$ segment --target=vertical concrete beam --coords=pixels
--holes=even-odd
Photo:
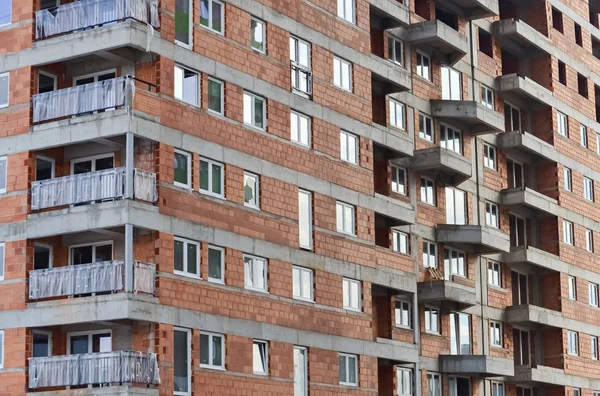
[[[132,132],[126,132],[126,151],[125,160],[126,174],[126,178],[125,199],[133,199],[134,197],[134,136]]]
[[[133,225],[128,223],[125,226],[125,287],[125,291],[129,293],[133,292],[134,288],[134,268],[133,245]]]

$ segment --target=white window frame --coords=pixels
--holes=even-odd
[[[334,56],[333,63],[333,80],[334,86],[346,91],[351,92],[353,91],[353,64],[346,60],[336,56]],[[343,71],[347,67],[348,81],[344,81],[344,75]]]
[[[599,354],[598,337],[596,336],[591,336],[590,341],[591,355],[591,359],[594,360],[598,360]]]
[[[111,346],[111,350],[114,345],[113,329],[101,329],[99,330],[78,331],[72,332],[67,332],[67,355],[73,354],[73,351],[71,349],[71,338],[78,336],[87,336],[88,346],[88,351],[93,351],[93,336],[99,334],[110,334]]]
[[[243,113],[244,125],[246,125],[259,130],[265,131],[267,126],[266,111],[267,104],[266,103],[266,99],[260,96],[254,94],[244,90]],[[262,101],[262,115],[263,125],[262,127],[255,124],[256,118],[256,101]],[[246,97],[250,98],[250,107],[248,110],[245,105],[246,101]],[[246,122],[249,116],[250,122]],[[249,113],[246,112],[249,111]]]
[[[458,101],[462,100],[462,73],[448,66],[441,66],[441,80],[442,100],[449,100]],[[453,76],[458,75],[458,89],[453,83]],[[444,91],[446,90],[444,86],[447,84],[448,97],[444,97]]]
[[[490,342],[490,346],[494,347],[503,348],[503,327],[501,322],[490,320],[489,322]],[[497,334],[498,338],[495,338]]]
[[[355,24],[355,15],[356,11],[355,4],[355,0],[337,0],[337,16],[342,19],[350,23]],[[350,3],[350,11],[348,8],[348,3]],[[347,15],[349,11],[350,15]]]
[[[260,179],[259,175],[244,171],[244,189],[246,185],[246,179],[253,179],[254,181],[256,204],[249,203],[245,201],[245,195],[244,198],[244,206],[260,210]]]
[[[391,186],[393,192],[403,195],[407,195],[407,172],[405,168],[395,165],[391,165],[392,173],[392,182]],[[399,176],[402,175],[402,177]]]
[[[253,50],[263,54],[266,54],[266,47],[267,43],[266,36],[266,22],[253,16],[251,18],[251,25],[252,27],[252,22],[254,22],[261,28],[262,32],[262,44],[263,48],[261,49],[252,46],[252,38],[251,36],[250,42],[250,46]],[[253,32],[252,29],[251,27],[250,33],[252,36]]]
[[[493,170],[497,170],[497,151],[496,147],[486,144],[484,144],[484,165],[485,167]]]
[[[436,206],[436,184],[434,180],[426,177],[421,177],[421,187],[420,185],[421,191],[420,198],[421,202],[432,206]],[[431,186],[432,190],[432,195],[430,198],[427,192]]]
[[[174,327],[174,331],[173,338],[176,331],[186,333],[187,335],[186,340],[187,338],[187,359],[186,357],[187,365],[188,372],[187,374],[188,384],[187,388],[189,390],[185,392],[183,391],[174,391],[173,395],[180,396],[178,395],[184,396],[191,395],[192,391],[191,379],[192,377],[192,358],[191,354],[192,336],[192,331],[186,328]],[[173,358],[175,360],[175,352]]]
[[[569,276],[568,279],[568,299],[576,301],[577,299],[577,285],[576,278],[573,276]]]
[[[9,13],[10,18],[8,22],[6,23],[0,24],[0,27],[5,26],[7,26],[11,24],[12,23],[13,15],[12,16],[13,12],[12,2],[10,1],[9,0],[7,4],[9,5],[10,15]]]
[[[597,150],[597,154],[600,155],[600,133],[596,133],[596,140]]]
[[[586,250],[589,252],[594,252],[594,244],[593,231],[590,229],[586,229]]]
[[[468,258],[466,252],[462,250],[447,246],[444,246],[444,269],[447,275],[457,276],[465,278],[467,277]],[[453,265],[453,254],[457,255],[456,270]],[[458,264],[461,262],[459,259],[462,255],[462,267]],[[448,252],[449,257],[446,261],[446,252]],[[448,276],[448,280],[450,280],[450,276]]]
[[[353,279],[347,278],[343,278],[343,308],[346,310],[361,312],[362,310],[362,290],[361,281]],[[358,291],[357,290],[358,295],[353,295],[351,285],[357,285]]]
[[[585,199],[589,201],[594,202],[594,184],[593,180],[584,176],[583,179],[583,187],[584,191],[583,195]]]
[[[573,396],[581,396],[581,389],[579,388],[573,388]]]
[[[52,332],[50,331],[38,330],[34,330],[31,332],[35,335],[36,334],[43,335],[48,337],[48,348],[47,357],[51,357],[52,355],[53,342],[52,341]],[[32,357],[33,355],[33,338],[32,340]],[[2,361],[2,357],[0,355],[0,362]],[[0,367],[1,369],[1,364]]]
[[[1,370],[4,366],[4,352],[5,348],[4,335],[4,330],[0,330],[0,368]]]
[[[340,132],[340,157],[342,161],[356,165],[358,165],[359,151],[359,137],[356,135],[346,131],[342,130]],[[354,156],[355,157],[351,158],[350,144],[352,139],[354,140]],[[342,141],[345,140],[346,151],[344,153]]]
[[[179,237],[174,237],[174,242],[178,241],[183,243],[183,270],[175,270],[175,263],[174,261],[173,273],[184,276],[196,278],[201,279],[200,271],[201,267],[201,247],[200,242],[187,239]],[[197,271],[195,274],[187,271],[188,261],[188,245],[196,245],[196,255]]]
[[[390,125],[401,130],[405,130],[405,105],[399,101],[389,98],[389,111]]]
[[[406,254],[406,255],[410,254],[410,235],[405,232],[394,230],[392,232],[392,251],[402,254]],[[403,244],[401,242],[404,238],[404,249],[402,248]]]
[[[466,191],[451,187],[445,187],[445,198],[446,220],[446,224],[451,224],[462,225],[467,224],[467,203],[468,197]],[[461,208],[460,201],[457,197],[463,199],[463,204]]]
[[[0,163],[3,162],[5,163],[4,168],[5,172],[4,177],[4,186],[0,186],[0,194],[5,193],[6,193],[7,189],[8,180],[8,160],[7,156],[1,156],[0,159]]]
[[[312,122],[310,117],[306,115],[293,110],[291,110],[290,117],[290,136],[291,141],[300,145],[307,147],[311,147],[311,126]],[[302,120],[306,120],[307,131],[306,132],[306,139],[307,140],[303,141],[301,132]],[[296,133],[294,133],[294,126],[296,127],[295,129]]]
[[[308,98],[312,91],[311,55],[311,43],[292,35],[290,37],[290,60],[292,68],[291,73],[291,84],[292,92]],[[302,56],[302,48],[306,48],[305,60]],[[305,89],[302,83],[306,81],[306,87]],[[304,63],[300,62],[301,59]]]
[[[208,165],[208,186],[209,190],[203,190],[200,183],[201,171],[199,177],[199,189],[200,193],[211,196],[219,198],[224,198],[224,182],[224,170],[225,166],[224,164],[205,157],[199,157],[199,164],[202,162],[206,162]],[[213,183],[213,166],[220,166],[221,181],[220,186],[221,194],[215,193],[212,191]]]
[[[256,375],[262,375],[267,376],[269,373],[269,353],[268,342],[263,340],[259,340],[253,339],[253,373]],[[256,359],[260,359],[260,363],[264,368],[261,372],[254,369],[256,366]],[[261,345],[264,352],[264,361],[261,353]]]
[[[188,189],[192,189],[192,154],[188,152],[179,149],[175,149],[174,152],[175,154],[179,154],[184,156],[187,157],[187,166],[188,170],[187,175],[187,184],[182,183],[177,181],[174,178],[174,185],[180,187]]]
[[[356,214],[356,210],[355,206],[341,201],[336,201],[336,228],[337,232],[355,236],[356,234],[356,220],[355,222]],[[347,218],[347,209],[350,209],[351,214],[351,230],[346,230]]]
[[[563,242],[570,245],[574,246],[574,226],[572,222],[563,219]]]
[[[582,147],[588,148],[587,128],[585,125],[581,124],[580,125],[580,143]]]
[[[207,278],[209,282],[217,283],[221,284],[225,284],[225,262],[224,264],[225,256],[225,249],[222,247],[212,245],[208,245],[208,251],[212,250],[219,251],[220,253],[221,278],[215,278],[210,276],[210,255],[207,256],[207,263],[208,269]]]
[[[491,396],[505,396],[505,387],[503,382],[493,381],[491,381]],[[501,388],[501,392],[500,394],[500,390]]]
[[[426,333],[431,334],[440,335],[440,311],[438,308],[430,306],[425,306],[424,315],[425,329]],[[434,312],[436,317],[435,322],[433,321]]]
[[[400,66],[404,67],[404,41],[396,37],[389,34],[388,31],[388,60]],[[396,48],[396,43],[400,43],[401,49],[401,53],[399,54],[397,53]],[[400,61],[398,61],[398,54],[400,56]],[[391,46],[392,51],[389,50]]]
[[[507,108],[509,114],[509,118],[504,121],[510,125],[507,132],[516,131],[521,131],[522,127],[521,120],[521,112],[519,108],[505,101],[504,111],[506,119]],[[515,112],[518,119],[518,125],[515,129]]]
[[[312,250],[313,246],[313,227],[312,204],[312,193],[305,190],[299,189],[298,193],[299,195],[299,216],[298,220],[299,232],[299,247],[305,249]],[[301,230],[304,225],[307,229],[308,235],[308,244],[303,244],[301,236]],[[300,198],[302,195],[307,197],[308,205],[303,211],[300,202]],[[307,212],[303,215],[303,212]]]
[[[418,76],[428,81],[431,81],[431,57],[428,55],[420,51],[417,51],[416,56],[416,72]],[[427,69],[423,64],[425,59],[427,62]],[[419,60],[421,60],[421,65],[419,61]]]
[[[426,268],[438,268],[437,255],[437,246],[433,241],[423,240],[423,266]],[[432,258],[431,256],[431,250],[433,246],[433,251],[434,253]],[[431,265],[431,260],[433,258],[433,265]]]
[[[419,138],[432,143],[434,142],[434,124],[433,119],[429,116],[423,113],[419,113]]]
[[[569,355],[575,356],[579,356],[579,337],[577,332],[569,330],[567,330],[567,335],[568,345],[567,351]]]
[[[396,371],[397,388],[396,393],[399,396],[412,396],[412,370],[408,368],[398,367],[397,366]],[[405,379],[408,378],[408,381]]]
[[[226,357],[225,342],[225,334],[201,331],[198,339],[199,343],[200,353],[199,360],[201,360],[201,350],[202,348],[201,343],[201,339],[202,335],[208,336],[208,340],[209,352],[208,354],[210,363],[206,364],[200,363],[199,367],[206,368],[214,369],[225,370],[225,361]],[[214,353],[213,348],[213,338],[220,337],[221,341],[221,365],[217,365],[213,364],[213,357]]]
[[[496,228],[499,228],[499,208],[497,204],[489,201],[485,201],[486,221],[486,225]]]
[[[91,243],[87,243],[72,245],[68,245],[68,265],[77,265],[72,263],[74,259],[73,250],[74,248],[83,247],[92,247],[92,263],[96,263],[97,246],[104,246],[111,245],[111,254],[114,261],[115,248],[114,250],[114,240],[105,240],[101,241]],[[82,264],[88,264],[87,262]]]
[[[589,304],[594,307],[598,307],[598,297],[599,299],[598,290],[598,284],[589,281],[588,286],[588,292]]]
[[[567,137],[568,137],[568,117],[564,114],[560,112],[557,111],[557,133],[562,136]]]
[[[292,270],[293,292],[293,299],[311,302],[314,302],[314,270],[298,266],[293,266]],[[310,284],[308,297],[302,295],[303,286],[304,284],[302,275],[308,273],[309,275],[309,280]],[[294,290],[299,290],[300,294],[296,294]],[[299,284],[295,287],[297,282]]]
[[[244,270],[244,288],[250,290],[266,293],[268,293],[268,259],[248,254],[243,254]],[[250,279],[248,275],[248,271],[251,270],[253,274],[255,272],[254,265],[261,260],[263,264],[263,278],[264,288],[260,288],[253,285],[248,283]],[[251,259],[251,268],[249,268],[247,262],[246,264],[246,259]]]
[[[564,189],[571,192],[572,190],[572,174],[571,169],[567,167],[563,167],[563,181]]]
[[[308,351],[306,347],[294,345],[294,376],[295,378],[296,370],[296,350],[299,354],[303,356],[303,363],[302,372],[304,381],[302,381],[303,393],[302,391],[301,396],[308,396],[308,372],[307,368],[308,364]],[[296,387],[300,382],[294,378],[294,392],[294,396],[296,396]]]
[[[223,35],[225,26],[224,18],[225,10],[225,4],[218,0],[205,0],[208,1],[208,12],[209,13],[207,18],[208,22],[208,26],[202,24],[201,20],[202,6],[200,1],[200,7],[199,11],[200,21],[199,25],[204,28],[214,32],[218,34]],[[222,31],[216,30],[212,27],[213,15],[212,17],[213,10],[213,3],[217,3],[221,5],[221,25]],[[190,4],[194,1],[190,0]],[[190,26],[194,26],[191,23]]]
[[[427,372],[427,382],[428,396],[442,396],[442,386],[441,375],[437,373],[429,372]],[[431,387],[432,384],[434,384],[434,388],[430,393],[429,391]]]
[[[481,102],[483,106],[489,109],[494,110],[494,90],[487,86],[482,84],[481,87]]]
[[[201,74],[191,69],[175,63],[174,72],[174,97],[178,100],[193,106],[200,107],[201,103]],[[185,71],[191,72],[196,75],[197,80],[195,96],[195,103],[191,103],[184,100],[185,95],[183,90],[184,88],[183,80],[185,76]],[[179,97],[176,92],[178,83],[177,78],[177,71],[180,70],[182,74],[181,87],[181,94]]]
[[[41,160],[47,162],[51,164],[51,175],[50,179],[54,179],[55,177],[55,173],[56,165],[55,167],[56,162],[54,158],[49,157],[41,155],[36,155],[36,166],[37,164],[37,160]],[[2,161],[2,158],[7,158],[5,157],[0,157],[0,161]],[[36,175],[36,182],[37,180],[37,173]],[[37,171],[37,165],[36,167],[36,173]],[[1,193],[1,188],[0,191]]]
[[[395,300],[395,306],[394,310],[395,316],[395,326],[400,328],[411,329],[412,327],[412,305],[410,301],[401,299]],[[406,311],[407,313],[406,319],[406,323],[404,323],[402,312]]]
[[[488,260],[488,283],[489,285],[501,288],[502,286],[502,268],[501,263],[492,260]],[[497,278],[497,282],[495,279],[493,278]]]
[[[189,43],[185,43],[176,39],[175,40],[175,44],[181,46],[185,48],[191,49],[193,46],[193,32],[194,28],[193,17],[193,0],[189,0],[188,11],[189,18],[188,19],[188,39]],[[174,26],[176,32],[176,25],[174,20]]]
[[[440,146],[445,149],[455,152],[461,155],[463,154],[463,143],[462,132],[456,128],[450,126],[446,124],[440,124]],[[458,147],[455,146],[455,136],[458,136]]]
[[[208,86],[212,82],[220,85],[220,111],[216,111],[216,110],[210,108],[210,90],[207,85],[207,87],[206,92],[207,90],[207,108],[208,112],[215,114],[223,115],[224,113],[224,82],[218,79],[209,76],[208,79]]]
[[[39,94],[39,76],[44,76],[53,80],[53,91],[56,91],[57,89],[57,79],[58,81],[57,75],[44,71],[40,70],[38,73],[38,84],[37,91]]]
[[[339,378],[339,384],[345,386],[350,386],[357,387],[359,379],[358,376],[358,363],[359,365],[358,359],[359,359],[358,355],[343,353],[339,353],[339,358],[345,358],[346,375],[347,377],[345,379]],[[349,382],[350,374],[350,361],[354,359],[354,366],[353,370],[355,375],[356,382]]]
[[[53,249],[54,249],[52,245],[35,242],[34,245],[34,250],[35,252],[35,247],[40,247],[46,249],[48,249],[49,253],[49,259],[48,268],[53,268],[53,253],[54,253]],[[34,257],[34,261],[33,265],[35,270],[35,254]]]

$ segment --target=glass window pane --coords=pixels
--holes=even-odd
[[[188,360],[188,333],[184,331],[180,331],[174,330],[174,391],[185,392],[189,392],[189,366],[190,362]],[[203,349],[201,348],[201,353]]]
[[[213,193],[221,195],[222,193],[222,167],[223,166],[212,163],[212,191]]]
[[[222,104],[222,83],[209,79],[208,82],[208,109],[214,111],[218,113],[223,113]]]
[[[175,30],[176,40],[182,43],[186,44],[190,44],[190,0],[176,0],[175,21]],[[202,0],[202,4],[203,3],[208,0]]]
[[[304,270],[301,272],[301,276],[302,282],[301,284],[302,288],[302,297],[310,299],[312,296],[312,271],[308,270]]]
[[[355,357],[349,357],[348,360],[349,363],[348,368],[349,380],[348,382],[353,384],[357,383],[356,372],[356,366],[357,362]]]
[[[201,334],[200,337],[200,363],[203,364],[210,364],[210,352],[209,335],[205,334]]]
[[[222,366],[223,364],[222,356],[223,352],[222,344],[223,338],[220,336],[212,336],[213,358],[212,364],[216,366]]]
[[[174,269],[177,271],[183,271],[184,267],[184,242],[178,240],[174,240]]]
[[[212,29],[218,32],[222,32],[222,14],[223,12],[222,7],[224,7],[220,3],[213,1],[212,4]]]
[[[188,156],[178,152],[174,152],[174,180],[179,183],[186,185],[188,184]]]
[[[222,266],[222,250],[218,249],[209,248],[208,251],[209,273],[209,278],[221,280],[223,279]]]
[[[191,274],[197,274],[198,270],[198,259],[197,255],[198,251],[198,247],[194,244],[188,244],[187,249],[187,272]]]
[[[263,118],[264,114],[263,115],[264,102],[262,99],[254,98],[254,122],[255,120],[254,126],[258,127],[259,128],[263,128],[263,122],[264,122]]]
[[[347,371],[346,362],[347,358],[344,356],[340,356],[339,359],[339,377],[341,382],[347,382]]]
[[[249,94],[244,94],[244,123],[247,124],[252,125],[252,102],[253,100],[252,96],[248,95]]]
[[[33,357],[45,357],[49,356],[50,340],[50,336],[47,334],[37,333],[33,333]],[[1,357],[0,360],[1,362]]]
[[[200,161],[200,189],[204,190],[208,190],[209,186],[209,163],[205,161]]]
[[[293,296],[301,296],[301,280],[300,269],[296,268],[293,268]]]

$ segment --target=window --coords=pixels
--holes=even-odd
[[[461,73],[451,68],[442,65],[441,71],[442,93],[442,100],[461,100],[462,96],[461,80],[462,78]]]
[[[38,330],[34,330],[32,336],[32,357],[47,357],[52,356],[52,333],[50,332]],[[0,359],[1,362],[1,356]]]
[[[567,81],[566,64],[564,63],[559,60],[558,62],[559,80],[560,83],[566,86],[567,85]]]
[[[174,94],[175,98],[195,106],[199,106],[200,91],[199,74],[179,66],[175,66],[175,81]]]
[[[224,335],[218,334],[200,332],[200,367],[217,368],[224,369],[225,355]]]
[[[594,188],[593,181],[590,179],[586,177],[583,178],[584,192],[584,197],[585,199],[590,201],[594,201]]]
[[[486,214],[486,225],[497,228],[499,228],[498,213],[498,206],[495,204],[490,202],[486,202],[485,204]]]
[[[224,248],[208,245],[208,280],[212,282],[224,284]]]
[[[570,300],[575,300],[577,299],[577,295],[576,278],[572,276],[568,276],[568,296]]]
[[[267,260],[262,258],[248,255],[244,255],[245,284],[245,288],[253,290],[267,292]]]
[[[568,137],[568,120],[566,115],[562,113],[558,112],[557,111],[558,129],[558,133],[563,136]]]
[[[567,331],[568,343],[568,354],[577,356],[579,352],[578,345],[578,333],[574,331]]]
[[[581,396],[581,389],[579,388],[573,388],[573,396]]]
[[[421,113],[419,115],[419,136],[420,138],[433,143],[433,123],[432,118]]]
[[[112,240],[107,242],[99,242],[92,244],[69,246],[69,265],[89,264],[92,263],[104,262],[113,260],[113,244]]]
[[[313,301],[313,270],[301,267],[293,266],[293,297],[296,299],[308,301]]]
[[[52,92],[57,90],[57,76],[53,74],[43,71],[39,71],[38,76],[38,93]]]
[[[587,148],[588,146],[587,131],[587,127],[583,125],[580,125],[580,143],[583,147]]]
[[[580,25],[576,23],[575,24],[575,40],[577,45],[582,46],[583,46],[582,29]]]
[[[393,243],[393,250],[400,253],[405,254],[409,254],[410,239],[408,234],[402,232],[396,231],[392,231]]]
[[[511,105],[505,102],[504,108],[505,116],[505,128],[506,132],[516,131],[520,131],[521,129],[520,110],[514,106]]]
[[[7,107],[9,104],[9,73],[2,73],[4,74],[0,74],[0,108]],[[1,13],[0,15],[0,21],[2,20]],[[1,7],[0,10],[1,12]]]
[[[491,169],[496,170],[497,168],[497,153],[496,148],[487,144],[484,144],[484,166]]]
[[[47,245],[38,243],[34,243],[34,270],[52,268],[53,264],[53,248],[51,245]]]
[[[346,162],[354,164],[358,164],[358,138],[357,136],[345,131],[340,131],[340,139],[341,159]]]
[[[397,327],[411,328],[411,302],[402,300],[397,300],[395,304],[395,322]]]
[[[357,356],[355,355],[345,354],[339,353],[339,381],[340,385],[358,386],[358,373]]]
[[[441,378],[439,374],[431,373],[427,372],[428,396],[442,396],[441,382]]]
[[[494,91],[490,88],[484,85],[481,85],[481,97],[482,105],[492,110],[494,110]]]
[[[451,355],[467,355],[471,354],[471,316],[463,313],[450,313],[450,335]]]
[[[200,160],[200,192],[205,194],[223,198],[224,196],[224,168],[223,164],[201,157]]]
[[[0,157],[0,193],[5,193],[7,190],[7,157]]]
[[[526,220],[510,213],[509,218],[510,242],[510,246],[526,246]]]
[[[361,288],[360,281],[346,278],[343,278],[343,305],[344,309],[356,311],[361,311]]]
[[[527,388],[518,386],[516,388],[517,392],[516,395],[519,396],[533,396],[534,394],[532,389],[531,388]]]
[[[493,44],[492,35],[488,32],[479,27],[478,32],[479,51],[480,51],[493,59]]]
[[[492,396],[503,396],[505,395],[504,390],[504,383],[496,382],[491,382]]]
[[[192,43],[192,30],[193,26],[192,17],[192,0],[176,0],[175,5],[176,5],[175,14],[175,43],[188,47],[191,47]]]
[[[591,336],[591,358],[594,360],[598,360],[599,353],[598,342],[598,337],[596,336]]]
[[[524,187],[524,173],[523,168],[524,168],[522,164],[511,159],[506,159],[507,170],[508,188],[520,188]]]
[[[354,206],[346,203],[340,202],[336,202],[336,213],[337,231],[340,232],[353,235],[355,234],[355,210]]]
[[[597,284],[590,282],[588,285],[589,303],[591,306],[598,307],[598,284]]]
[[[565,220],[563,220],[563,241],[568,244],[573,245],[574,245],[573,223]]]
[[[351,23],[354,23],[354,0],[337,0],[337,16]]]
[[[200,24],[218,33],[223,33],[224,21],[224,5],[220,1],[214,0],[201,0],[200,9]]]
[[[500,322],[490,321],[490,345],[496,347],[501,347],[503,346],[502,339],[502,325]]]
[[[431,65],[430,61],[430,57],[420,52],[417,52],[416,57],[417,75],[425,79],[430,80],[430,69]]]
[[[564,180],[563,181],[564,185],[564,189],[567,191],[572,191],[571,172],[570,168],[564,167],[563,168],[563,176]]]
[[[392,36],[388,35],[388,59],[402,66],[404,65],[404,52],[403,41]]]
[[[406,196],[407,187],[406,178],[406,169],[393,165],[392,166],[392,191]]]
[[[268,375],[268,345],[266,341],[253,340],[253,370],[254,374],[264,375]]]
[[[403,104],[392,99],[389,99],[390,123],[390,125],[403,130],[405,129],[405,125],[404,112],[405,108]]]
[[[460,131],[456,129],[442,124],[440,127],[440,143],[441,147],[455,152],[462,155],[462,136]]]
[[[445,187],[446,211],[446,224],[466,224],[466,194],[464,191],[449,187]]]
[[[439,334],[439,313],[437,308],[425,307],[425,326],[426,332],[431,333]]]
[[[586,250],[590,252],[594,252],[593,231],[589,229],[586,229]]]
[[[423,240],[423,266],[426,268],[437,268],[437,258],[436,245],[432,242],[427,241]]]
[[[334,85],[338,87],[348,91],[352,91],[352,64],[349,62],[334,56]]]
[[[174,375],[174,395],[189,395],[191,391],[191,331],[188,329],[184,329],[174,328],[174,343],[173,347],[174,351],[174,359],[173,363]]]
[[[578,73],[578,91],[579,95],[585,98],[588,98],[588,81],[586,77]]]
[[[4,280],[5,254],[5,245],[4,243],[0,243],[0,280]],[[0,357],[1,359],[1,355]]]
[[[290,51],[291,71],[292,91],[306,96],[311,94],[312,87],[310,65],[310,43],[292,36],[290,38]]]
[[[182,275],[200,277],[200,244],[197,242],[175,237],[174,242],[174,273]]]
[[[299,190],[299,244],[301,248],[312,249],[313,244],[312,233],[312,195],[309,191]]]
[[[488,261],[488,284],[498,287],[502,287],[502,279],[501,264],[497,262],[492,261]]]
[[[431,205],[435,205],[436,200],[435,199],[435,183],[433,180],[421,177],[421,202],[423,202]]]
[[[265,48],[266,46],[266,31],[264,22],[253,17],[251,19],[251,48],[252,48],[262,53],[266,52]]]
[[[37,155],[36,158],[36,181],[48,180],[55,177],[55,161],[54,159]],[[1,164],[0,165],[0,179],[2,179],[2,175]],[[2,183],[0,181],[0,190]]]
[[[597,154],[599,154],[600,156],[600,133],[598,133],[596,134],[596,138]]]
[[[311,128],[311,123],[309,117],[300,113],[291,110],[291,139],[292,141],[308,147],[310,146]]]
[[[248,92],[244,92],[243,101],[244,99],[244,124],[252,126],[259,129],[265,130],[266,108],[264,99]]]
[[[294,347],[294,396],[308,396],[307,371],[307,349],[303,347],[295,346]]]
[[[556,8],[552,7],[552,24],[553,28],[557,30],[562,33],[563,33],[563,17],[562,13],[558,10]]]
[[[180,187],[191,188],[191,154],[177,149],[175,149],[174,154],[174,184]]]
[[[244,205],[257,209],[261,208],[260,207],[259,202],[260,193],[259,188],[259,176],[248,172],[244,172]]]
[[[224,89],[223,82],[215,79],[209,76],[208,81],[208,110],[215,113],[223,115],[224,105]]]
[[[396,372],[397,376],[397,395],[402,396],[412,396],[412,369],[402,368],[398,367]]]
[[[462,251],[451,248],[444,248],[444,266],[448,280],[450,280],[450,274],[457,275],[462,277],[466,277],[466,254]]]

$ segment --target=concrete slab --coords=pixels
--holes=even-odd
[[[472,174],[472,167],[471,160],[455,152],[438,146],[433,148],[428,148],[415,151],[410,166],[413,170],[423,171],[440,181],[442,185],[457,185],[470,178]]]
[[[406,26],[410,24],[410,12],[408,7],[397,1],[383,0],[367,0],[370,6],[370,14],[372,21],[377,23],[373,24],[383,29],[388,29],[402,26]]]
[[[124,386],[112,386],[97,388],[74,389],[64,390],[59,390],[35,392],[29,392],[25,394],[28,396],[159,396],[159,388],[147,388],[122,385]]]
[[[518,131],[510,131],[498,135],[498,139],[497,141],[498,147],[510,153],[512,151],[516,151],[523,155],[527,156],[535,161],[540,161],[544,160],[557,161],[556,152],[552,145],[540,139],[531,133]]]
[[[445,58],[447,64],[452,65],[464,57],[468,51],[468,41],[466,36],[438,20],[432,20],[410,25],[406,30],[404,35],[405,41],[409,42],[417,46],[424,46],[434,50],[438,54]]]
[[[502,132],[504,131],[504,116],[501,114],[481,105],[478,101],[464,100],[431,100],[432,115],[437,118],[459,122],[467,128],[467,131],[473,135],[479,135]]]
[[[445,2],[452,4],[454,8],[458,8],[460,13],[468,20],[480,19],[495,16],[499,14],[499,9],[498,0],[445,0]]]
[[[495,84],[496,91],[502,93],[505,98],[508,97],[516,96],[531,104],[532,108],[536,110],[543,107],[552,106],[555,102],[555,98],[553,97],[553,93],[528,77],[522,77],[515,73],[496,77]]]
[[[600,379],[596,379],[587,377],[583,377],[567,374],[561,369],[538,365],[534,368],[520,365],[522,366],[515,366],[514,376],[511,380],[511,382],[530,384],[538,383],[543,386],[554,385],[571,387],[585,389],[600,389]]]
[[[526,187],[524,188],[519,188],[505,189],[501,191],[502,205],[509,207],[516,206],[526,206],[535,210],[541,215],[541,217],[557,216],[558,208],[558,201],[532,189]]]
[[[486,355],[439,355],[440,365],[440,370],[442,373],[467,375],[481,377],[514,376],[514,364],[513,360]]]
[[[549,50],[552,46],[550,40],[532,27],[521,20],[511,18],[499,20],[493,23],[492,27],[492,31],[497,40],[504,46],[508,48],[513,52],[523,55],[535,53],[545,53],[550,54]]]
[[[453,282],[446,280],[429,281],[419,282],[417,285],[418,301],[422,303],[440,303],[447,305],[447,308],[454,310],[462,310],[477,304],[475,288]]]
[[[509,236],[498,229],[489,226],[473,225],[462,225],[438,224],[435,231],[436,238],[437,242],[443,243],[477,254],[486,254],[504,252],[510,252],[510,245]]]

